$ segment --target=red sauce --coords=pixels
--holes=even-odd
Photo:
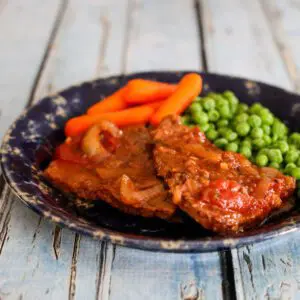
[[[244,193],[242,189],[242,185],[237,182],[233,180],[217,179],[217,180],[210,182],[208,186],[204,189],[202,193],[202,197],[203,201],[207,202],[220,207],[224,209],[233,210],[242,213],[250,212],[253,207],[253,198],[248,193]]]

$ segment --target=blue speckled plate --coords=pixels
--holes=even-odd
[[[257,242],[297,230],[300,222],[300,213],[296,205],[289,207],[289,211],[275,216],[254,230],[236,236],[222,237],[204,229],[188,218],[184,224],[174,224],[156,219],[147,219],[124,214],[99,201],[87,206],[78,199],[68,199],[48,183],[42,175],[42,171],[50,160],[54,148],[64,139],[63,130],[64,124],[69,118],[84,113],[89,106],[105,96],[110,94],[131,79],[137,77],[169,82],[177,82],[185,72],[149,72],[122,76],[117,76],[85,83],[72,87],[57,94],[45,98],[22,114],[16,122],[12,125],[4,138],[2,148],[2,167],[6,180],[15,193],[25,204],[44,217],[62,226],[66,226],[80,233],[89,235],[93,237],[112,241],[114,243],[138,248],[165,251],[211,251],[223,248],[235,247],[246,243]],[[228,89],[233,90],[241,100],[249,104],[258,101],[270,108],[276,115],[282,119],[294,130],[299,129],[300,105],[300,97],[285,90],[261,83],[239,78],[212,74],[202,74],[204,79],[204,93],[211,91],[221,92]]]

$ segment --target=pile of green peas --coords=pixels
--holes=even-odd
[[[227,151],[239,152],[254,163],[261,167],[268,166],[278,169],[285,174],[290,175],[300,181],[300,133],[294,132],[289,134],[289,130],[283,122],[274,116],[270,110],[259,103],[255,103],[250,106],[240,101],[232,91],[226,91],[222,93],[210,93],[204,97],[197,97],[185,112],[182,118],[183,124],[190,126],[198,126],[205,133],[207,138],[211,141],[218,147]]]

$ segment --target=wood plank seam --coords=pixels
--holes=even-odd
[[[133,21],[133,14],[136,7],[135,6],[137,5],[135,0],[128,0],[127,5],[127,13],[126,28],[125,30],[126,34],[123,51],[122,52],[122,60],[121,73],[124,75],[126,71],[127,67],[128,57],[128,53],[130,41],[130,34],[129,34],[132,29]]]
[[[30,96],[25,107],[29,107],[32,103],[35,89],[42,70],[49,54],[49,49],[54,36],[57,32],[58,26],[62,17],[62,13],[66,10],[66,2],[69,0],[62,0],[60,5],[58,9],[58,13],[56,18],[54,21],[52,30],[47,45],[48,45],[46,50],[43,56],[41,63],[34,81]],[[0,223],[2,219],[3,218],[5,219],[3,220],[8,220],[11,212],[12,204],[11,204],[5,214],[0,215]],[[13,193],[9,193],[8,192],[7,197],[0,198],[5,202],[13,202],[14,200],[14,195]],[[5,182],[5,181],[2,174],[1,176],[0,183],[0,195],[4,189],[8,186]],[[6,240],[3,240],[1,246],[1,250],[4,248]]]
[[[237,299],[235,291],[235,286],[234,273],[232,255],[229,249],[228,251],[220,251],[219,255],[220,261],[220,265],[222,273],[223,280],[222,289],[224,299]],[[198,23],[201,42],[201,53],[203,70],[208,72],[208,65],[207,60],[205,43],[204,26],[204,12],[201,0],[195,0],[195,7],[198,12],[197,13],[198,18],[199,22]]]
[[[57,34],[67,9],[69,0],[62,0],[59,8],[58,11],[56,19],[55,19],[53,27],[49,37],[47,45],[42,59],[37,73],[34,79],[30,95],[29,100],[25,108],[27,108],[32,105],[35,98],[36,89],[41,76],[45,65],[46,65],[53,43]]]
[[[203,19],[203,10],[201,2],[198,0],[194,0],[194,4],[197,22],[198,22],[198,27],[200,46],[201,52],[202,70],[205,72],[207,72],[208,68],[207,64],[207,60],[205,44],[204,28]]]
[[[59,226],[55,226],[53,233],[53,241],[52,246],[56,260],[60,259],[59,258],[60,252],[61,240],[61,236],[62,230]]]
[[[104,61],[106,53],[107,46],[111,29],[111,24],[105,15],[106,14],[102,14],[100,18],[100,23],[103,33],[101,40],[100,38],[99,56],[98,60],[96,64],[96,74],[101,74],[101,71],[105,69]]]
[[[0,256],[1,254],[6,240],[8,228],[8,224],[10,219],[10,213],[12,206],[13,201],[12,200],[12,193],[9,188],[7,184],[3,190],[1,194],[1,198],[0,199],[3,203],[3,204],[0,208]],[[7,199],[7,201],[3,200],[1,200],[2,199]]]
[[[283,36],[279,36],[283,29],[280,18],[280,14],[273,10],[268,6],[264,0],[260,0],[259,2],[261,6],[262,10],[266,17],[267,21],[274,43],[277,47],[279,53],[285,65],[287,73],[288,74],[292,84],[294,85],[294,90],[300,93],[300,79],[299,75],[297,71],[297,67],[296,63],[293,58],[291,51],[286,45],[286,41],[283,40]]]
[[[99,271],[97,275],[97,285],[96,300],[104,300],[109,299],[111,284],[110,286],[111,280],[111,272],[114,259],[115,255],[115,245],[109,242],[103,241],[101,246],[101,250],[99,262]]]
[[[75,298],[76,286],[76,278],[77,266],[77,262],[80,246],[80,235],[76,233],[74,243],[72,259],[70,271],[69,286],[69,293],[68,298],[69,300],[73,300]]]
[[[10,219],[10,213],[12,206],[13,202],[11,197],[9,196],[8,195],[9,198],[8,199],[3,206],[0,211],[0,226],[2,222],[2,225],[0,229],[0,257],[2,252],[3,251],[4,245],[7,239],[8,226]],[[8,189],[7,194],[11,194],[9,190]]]

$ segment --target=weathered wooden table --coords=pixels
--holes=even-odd
[[[148,70],[166,70],[195,69],[244,76],[274,84],[300,92],[300,0],[99,0],[0,0],[0,137],[23,109],[47,94],[81,81],[114,74]],[[67,229],[61,229],[41,218],[15,199],[1,177],[0,188],[0,299],[108,299],[112,300],[161,299],[300,299],[300,232],[259,244],[255,244],[226,252],[191,254],[156,253],[126,248],[95,240],[74,233]]]

